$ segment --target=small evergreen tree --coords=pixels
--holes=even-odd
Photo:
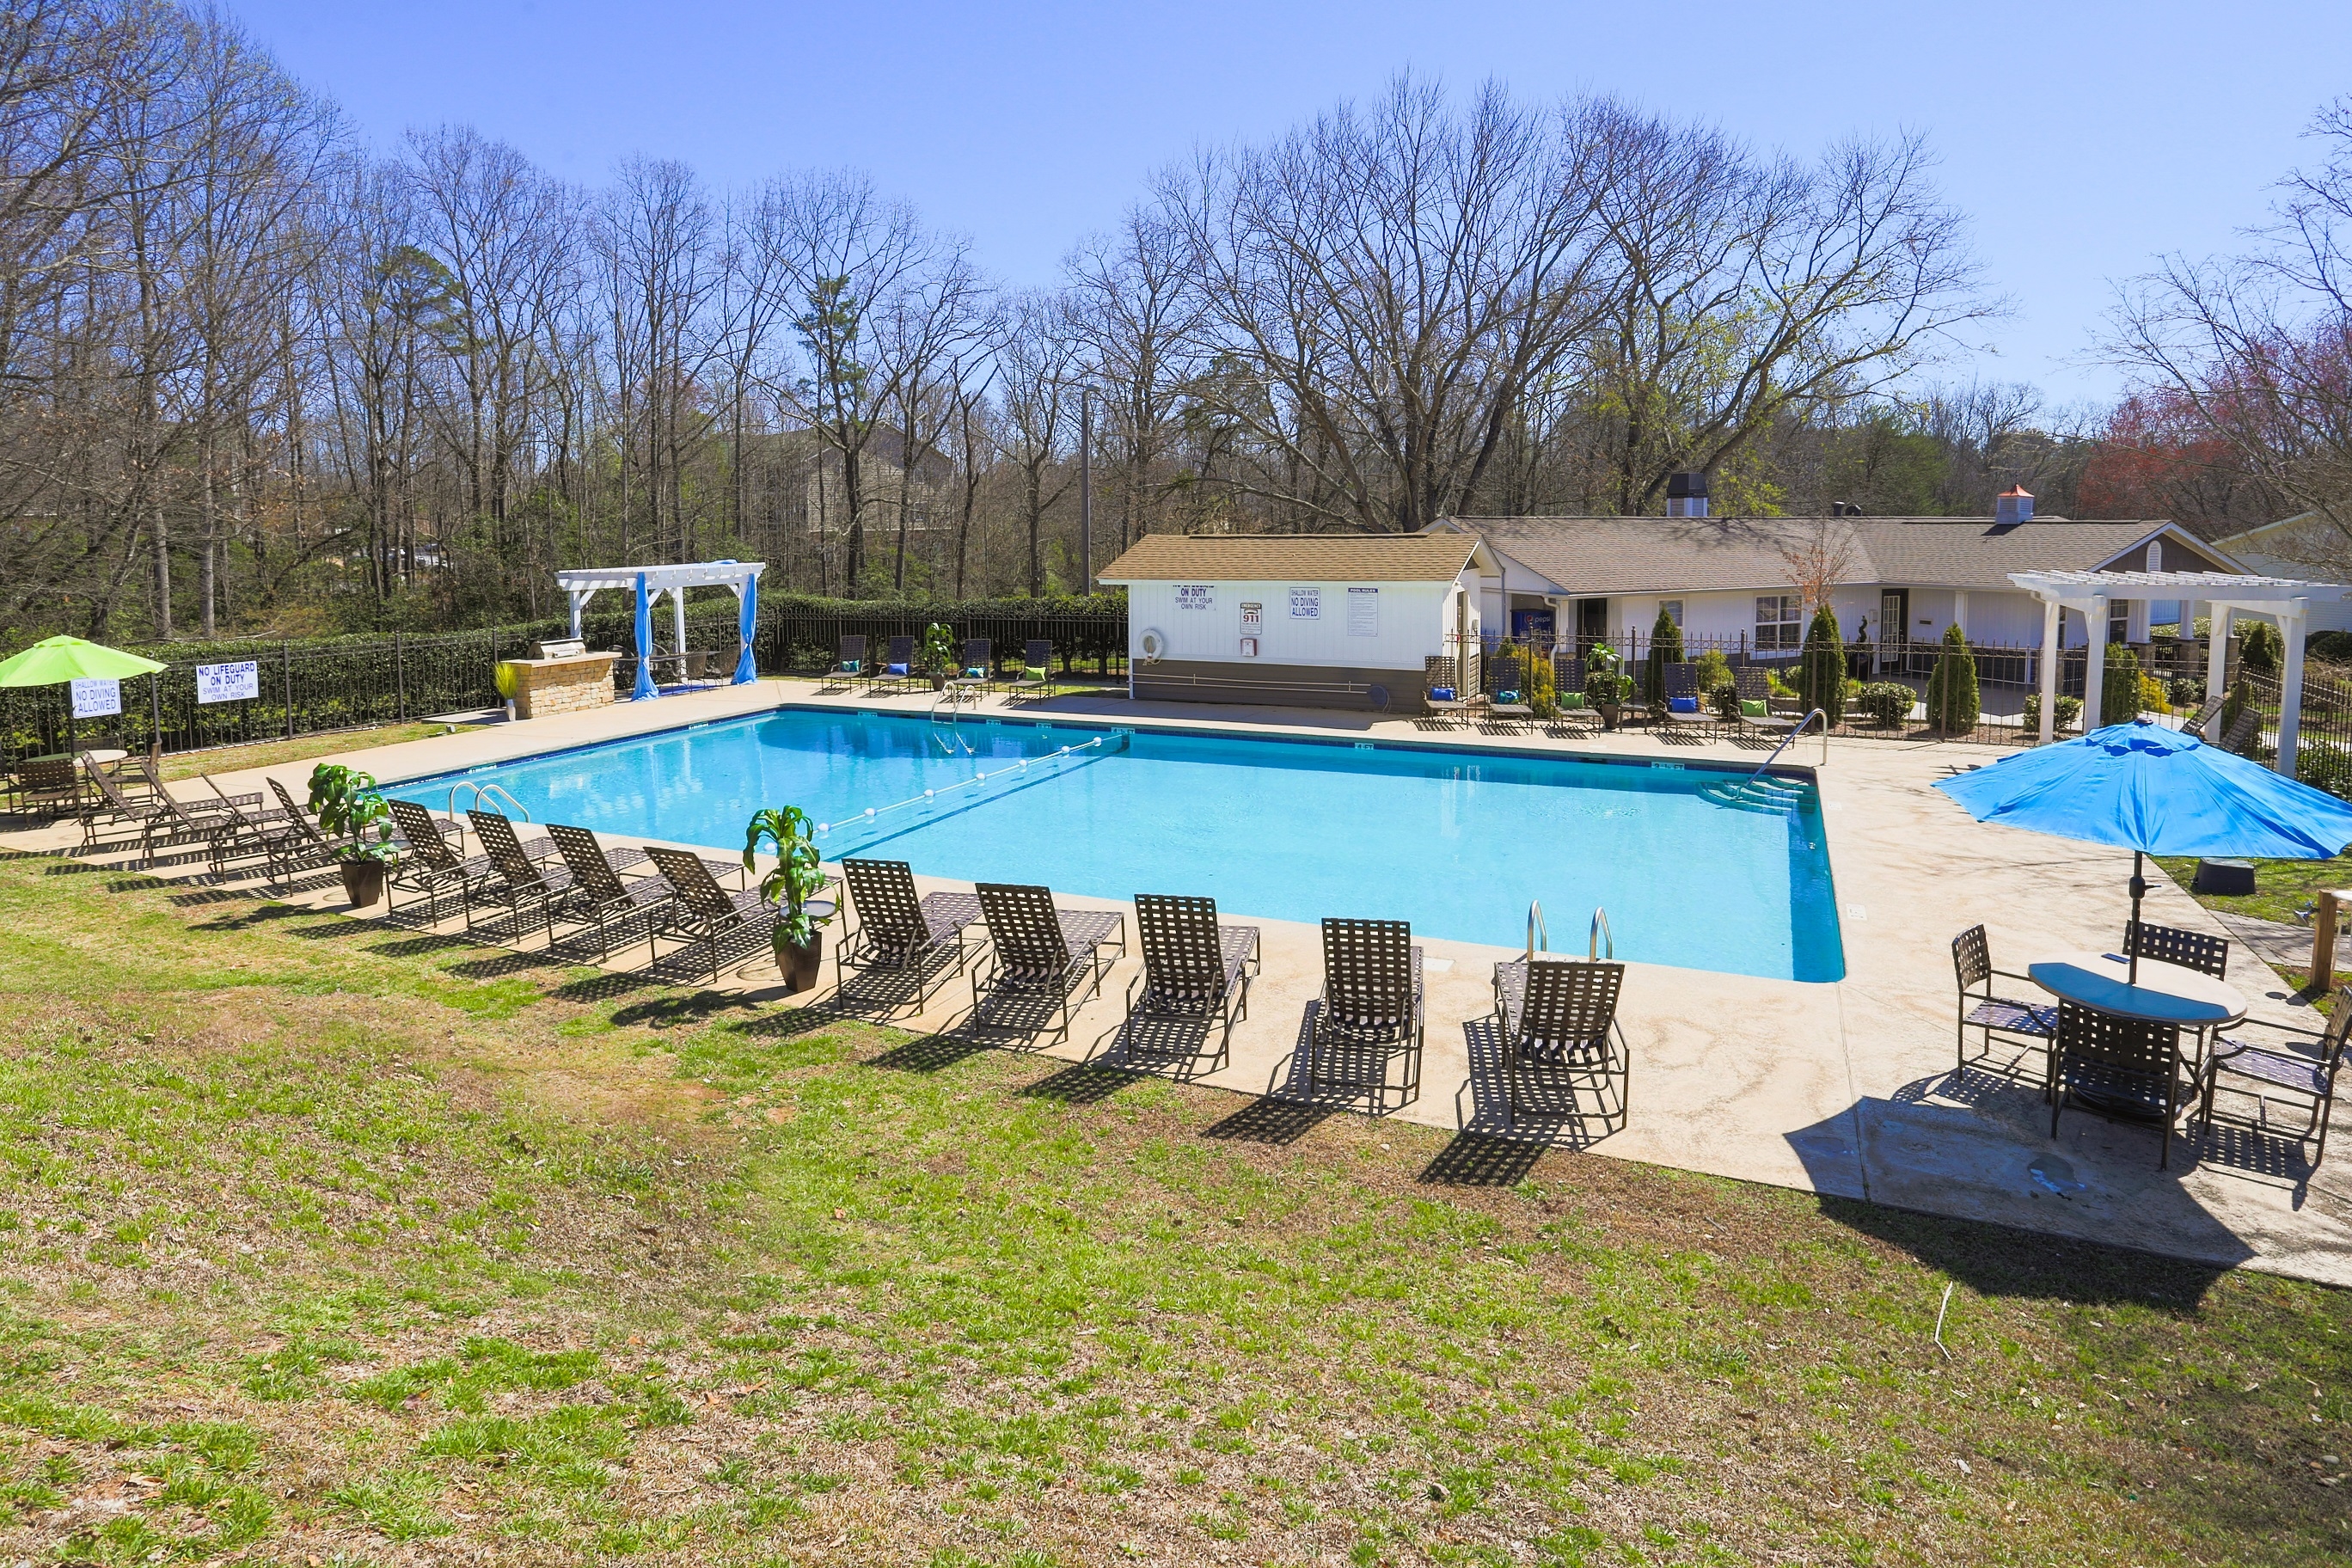
[[[1665,700],[1664,668],[1667,664],[1683,662],[1684,655],[1681,628],[1662,606],[1653,628],[1650,647],[1647,656],[1645,700],[1654,702]]]
[[[2284,658],[2284,640],[2278,626],[2268,622],[2250,621],[2242,624],[2237,629],[2240,637],[2240,662],[2242,667],[2260,674],[2276,676],[2282,668]]]
[[[2141,671],[2137,653],[2127,645],[2115,644],[2105,649],[2101,686],[2100,721],[2102,726],[2129,722],[2136,719],[2140,711]]]
[[[1943,648],[1927,685],[1925,700],[1927,720],[1932,728],[1949,734],[1973,730],[1981,713],[1981,704],[1978,668],[1960,625],[1948,626],[1943,638]]]
[[[1808,711],[1815,708],[1822,710],[1832,728],[1843,722],[1845,703],[1846,656],[1834,615],[1825,604],[1818,608],[1807,632],[1800,661],[1799,691]]]

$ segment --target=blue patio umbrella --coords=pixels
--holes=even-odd
[[[635,630],[637,661],[636,676],[632,694],[632,700],[656,698],[660,694],[651,674],[653,642],[651,603],[645,574],[639,573],[635,580]]]
[[[2133,848],[2136,861],[2130,889],[2135,923],[2145,890],[2143,855],[2327,859],[2352,844],[2352,805],[2185,733],[2137,720],[2099,730],[2076,740],[2026,751],[1937,784],[1977,818],[2081,841]]]
[[[752,645],[757,624],[757,576],[746,576],[740,599],[739,619],[739,635],[742,645],[738,665],[733,677],[733,684],[749,683],[757,678]]]

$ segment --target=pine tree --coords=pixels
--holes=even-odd
[[[2141,671],[2137,653],[2128,645],[2114,644],[2105,649],[2101,687],[2100,722],[2102,726],[2130,722],[2139,715],[2141,694]]]
[[[1928,682],[1924,701],[1930,726],[1948,734],[1972,731],[1982,710],[1978,669],[1962,628],[1956,623],[1948,626],[1943,637],[1943,648]]]
[[[1808,711],[1816,708],[1822,710],[1832,728],[1842,723],[1845,702],[1846,657],[1835,618],[1828,605],[1819,606],[1807,632],[1800,664],[1800,693]]]

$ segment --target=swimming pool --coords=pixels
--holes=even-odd
[[[1329,914],[1403,919],[1429,936],[1518,946],[1531,899],[1543,901],[1558,950],[1582,952],[1592,909],[1605,908],[1620,958],[1776,978],[1829,982],[1843,976],[1842,942],[1818,794],[1805,784],[1776,810],[1725,802],[1734,773],[1703,768],[1402,745],[1297,741],[968,718],[952,726],[901,715],[787,709],[394,784],[388,793],[443,810],[453,784],[498,784],[539,820],[740,851],[746,817],[762,806],[798,804],[827,829],[818,839],[827,859],[864,852],[909,861],[919,873],[964,879],[1043,883],[1070,893],[1124,899],[1142,891],[1210,894],[1233,912],[1311,922]]]

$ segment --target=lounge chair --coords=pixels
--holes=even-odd
[[[2023,973],[1998,970],[1991,962],[1985,926],[1979,924],[1959,933],[1951,942],[1958,988],[1956,1074],[1966,1071],[1969,1059],[1967,1049],[1968,1030],[1974,1027],[1981,1032],[1983,1048],[1979,1058],[1990,1054],[1996,1036],[2042,1054],[2042,1087],[2046,1101],[2052,1095],[2052,1059],[2058,1020],[2056,1005],[2021,1001],[1996,993],[1992,983],[1995,978],[2031,983]]]
[[[866,657],[867,638],[861,635],[845,635],[840,638],[837,662],[827,674],[821,687],[826,689],[845,689],[866,677]]]
[[[1739,729],[1741,732],[1772,736],[1784,735],[1794,729],[1799,721],[1795,717],[1771,712],[1769,672],[1759,667],[1748,666],[1734,671],[1735,689],[1740,706]]]
[[[1523,730],[1532,718],[1533,709],[1525,688],[1526,667],[1515,658],[1497,660],[1495,668],[1496,688],[1486,704],[1489,720],[1497,728],[1512,731]]]
[[[1474,705],[1473,696],[1464,690],[1454,671],[1454,660],[1445,656],[1425,656],[1423,705],[1430,718],[1440,725],[1450,727],[1466,721],[1466,716]]]
[[[1717,718],[1706,710],[1706,696],[1697,684],[1696,666],[1688,662],[1675,662],[1663,666],[1663,685],[1665,700],[1665,717],[1669,730],[1695,731],[1704,737],[1711,732]]]
[[[1062,910],[1055,906],[1049,889],[1041,886],[982,883],[976,888],[992,948],[973,970],[974,1025],[988,1026],[991,1005],[1003,999],[1043,998],[1049,1002],[1048,1022],[1058,1015],[1057,1038],[1067,1039],[1076,1002],[1071,1000],[1082,984],[1090,998],[1111,963],[1102,951],[1115,940],[1121,954],[1126,949],[1124,916],[1115,911]]]
[[[229,826],[215,842],[215,870],[226,871],[232,860],[258,858],[263,861],[265,878],[273,887],[290,880],[294,873],[332,861],[333,852],[306,822],[287,821],[281,810],[251,811],[242,803],[258,796],[228,796],[208,774],[205,781],[221,801]]]
[[[2338,986],[2325,1030],[2314,1032],[2248,1018],[2218,1037],[2201,1069],[2200,1100],[2195,1126],[2209,1131],[2215,1120],[2215,1094],[2221,1087],[2255,1099],[2258,1110],[2252,1130],[2278,1137],[2267,1116],[2273,1099],[2300,1101],[2308,1113],[2305,1128],[2290,1135],[2298,1142],[2316,1141],[2310,1165],[2315,1170],[2324,1158],[2334,1093],[2352,1033],[2352,987]],[[2238,1033],[2252,1027],[2279,1037],[2276,1045],[2258,1044]],[[2225,1075],[2250,1086],[2242,1089],[2221,1081]]]
[[[1392,1094],[1400,1106],[1417,1097],[1424,1035],[1423,950],[1412,942],[1409,922],[1388,920],[1327,919],[1322,921],[1325,979],[1307,1047],[1306,1079],[1310,1096],[1334,1091],[1350,1099],[1369,1093],[1378,1110],[1387,1110]],[[1391,1069],[1401,1061],[1402,1076]]]
[[[908,862],[852,858],[842,861],[851,919],[845,921],[838,957],[845,992],[871,973],[912,983],[912,998],[919,1009],[950,973],[961,973],[967,957],[965,931],[984,920],[981,902],[974,895],[942,892],[919,897]]]
[[[166,842],[184,841],[177,837],[183,832],[182,816],[168,798],[129,798],[112,775],[93,768],[86,774],[88,784],[98,792],[104,807],[82,814],[85,848],[100,843],[102,828],[123,826],[137,829],[141,844],[141,865],[152,865],[157,835],[163,834]]]
[[[1593,1094],[1604,1133],[1621,1128],[1628,1112],[1631,1055],[1616,1016],[1625,966],[1613,962],[1531,956],[1495,964],[1493,984],[1504,1040],[1507,1124],[1514,1127],[1522,1104],[1555,1117],[1580,1118],[1585,1114],[1583,1094]]]
[[[405,851],[386,875],[388,913],[398,914],[397,894],[403,890],[423,895],[428,902],[428,922],[439,922],[438,899],[445,894],[456,893],[463,908],[471,887],[492,873],[492,864],[487,857],[464,858],[461,853],[462,831],[455,822],[445,824],[415,802],[394,799],[388,801],[397,833],[405,843]],[[446,835],[457,832],[459,847],[452,847]]]
[[[494,904],[506,910],[520,937],[526,917],[535,917],[552,942],[554,911],[571,889],[572,879],[568,868],[547,866],[525,850],[509,818],[502,814],[472,809],[466,815],[489,867],[488,874],[477,878],[467,889],[466,920],[469,933],[475,929],[474,910],[480,904]]]
[[[887,695],[916,689],[924,679],[914,672],[916,637],[909,635],[889,637],[883,662],[866,677],[866,689],[868,695],[878,693]]]
[[[2179,1026],[2101,1013],[2061,998],[2053,1063],[2051,1136],[2055,1139],[2062,1111],[2072,1105],[2106,1117],[2153,1123],[2163,1137],[2158,1169],[2168,1168],[2174,1123],[2182,1105]]]
[[[1054,653],[1050,640],[1030,639],[1024,643],[1024,674],[1007,685],[1008,694],[1016,698],[1050,697],[1057,688],[1052,671]]]
[[[949,681],[950,689],[976,697],[984,695],[995,679],[992,644],[989,638],[966,639],[961,646],[959,670]]]
[[[777,910],[754,890],[730,890],[721,887],[711,873],[709,863],[689,852],[655,845],[646,850],[662,878],[677,895],[657,909],[648,943],[650,963],[659,963],[657,937],[678,939],[681,952],[700,942],[709,948],[711,982],[718,980],[726,937],[741,931],[754,932],[764,947]]]
[[[1203,897],[1140,894],[1135,900],[1139,943],[1144,968],[1127,991],[1127,1016],[1113,1050],[1120,1065],[1131,1065],[1139,1058],[1197,1063],[1210,1031],[1215,1032],[1215,1048],[1207,1070],[1218,1070],[1228,1061],[1231,1029],[1246,1016],[1248,984],[1259,965],[1260,934],[1257,927],[1219,924],[1214,900]]]
[[[2126,957],[2176,964],[2220,979],[2226,979],[2229,945],[2225,939],[2197,931],[2126,921],[2122,952]]]
[[[593,926],[596,933],[594,952],[600,959],[635,942],[630,928],[642,923],[651,962],[651,928],[662,906],[676,896],[665,880],[651,878],[622,879],[621,866],[644,862],[644,851],[629,848],[630,860],[604,849],[592,831],[572,826],[550,823],[546,829],[570,874],[572,886],[556,906],[555,916],[574,922],[574,936]]]

